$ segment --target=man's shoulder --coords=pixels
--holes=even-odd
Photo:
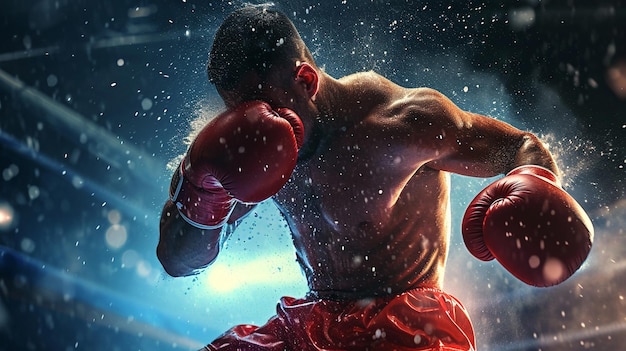
[[[402,91],[397,94],[393,102],[397,103],[414,104],[422,104],[441,103],[447,100],[446,96],[437,90],[427,87],[417,87],[415,88],[402,88]]]
[[[373,71],[366,71],[354,73],[343,77],[339,80],[348,87],[354,90],[359,90],[368,92],[369,94],[382,93],[388,94],[394,91],[402,88],[383,76]]]
[[[400,121],[405,118],[413,119],[419,117],[430,117],[434,118],[453,111],[451,107],[455,105],[443,94],[437,90],[429,87],[404,87],[373,71],[359,72],[343,78],[345,83],[353,89],[365,92],[368,100],[372,103],[370,112],[367,116],[367,120],[388,123],[394,120]]]
[[[394,93],[389,100],[389,103],[387,109],[391,114],[396,115],[400,114],[404,115],[440,113],[446,109],[446,106],[449,102],[446,96],[434,89],[426,87],[419,87],[417,88],[402,88]]]

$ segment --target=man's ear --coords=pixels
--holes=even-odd
[[[317,71],[309,63],[303,62],[297,67],[295,76],[296,82],[303,85],[309,97],[314,100],[319,88],[319,79]]]

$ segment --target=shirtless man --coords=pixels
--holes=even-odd
[[[463,218],[463,236],[470,252],[483,261],[495,258],[516,277],[535,286],[557,285],[578,270],[590,250],[593,234],[591,223],[581,207],[561,189],[555,160],[536,136],[491,118],[461,110],[442,94],[429,88],[405,89],[373,72],[358,73],[336,80],[319,68],[291,22],[284,14],[253,5],[233,12],[218,29],[209,58],[208,74],[229,109],[208,123],[193,142],[171,183],[170,198],[163,208],[157,254],[165,270],[172,276],[191,275],[213,263],[225,239],[255,204],[271,196],[289,224],[297,256],[311,291],[303,298],[282,297],[276,313],[265,326],[239,325],[229,330],[204,349],[219,350],[476,350],[472,322],[460,302],[442,290],[450,233],[449,172],[480,178],[508,174],[477,195]]]

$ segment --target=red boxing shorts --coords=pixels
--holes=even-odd
[[[202,350],[281,351],[316,351],[321,350],[372,351],[401,351],[416,350],[449,351],[475,351],[474,331],[466,310],[456,298],[437,289],[425,288],[417,288],[395,296],[347,301],[340,301],[308,298],[298,299],[283,297],[277,306],[277,315],[271,318],[264,326],[242,325],[235,326]]]

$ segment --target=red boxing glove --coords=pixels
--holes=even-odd
[[[560,187],[560,183],[552,172],[542,167],[529,165],[516,168],[510,172],[503,178],[489,185],[472,200],[463,217],[462,226],[463,238],[468,249],[474,256],[484,261],[488,261],[496,258],[509,272],[522,281],[530,285],[541,287],[556,285],[570,277],[583,263],[591,249],[593,238],[593,226],[588,216],[579,204]]]
[[[209,122],[200,132],[191,145],[174,180],[170,195],[185,220],[194,226],[205,229],[219,228],[227,221],[236,201],[247,203],[257,203],[271,197],[280,190],[290,177],[296,163],[298,150],[302,143],[304,130],[301,120],[294,112],[288,109],[279,109],[275,112],[267,103],[259,101],[250,101],[221,114]]]

